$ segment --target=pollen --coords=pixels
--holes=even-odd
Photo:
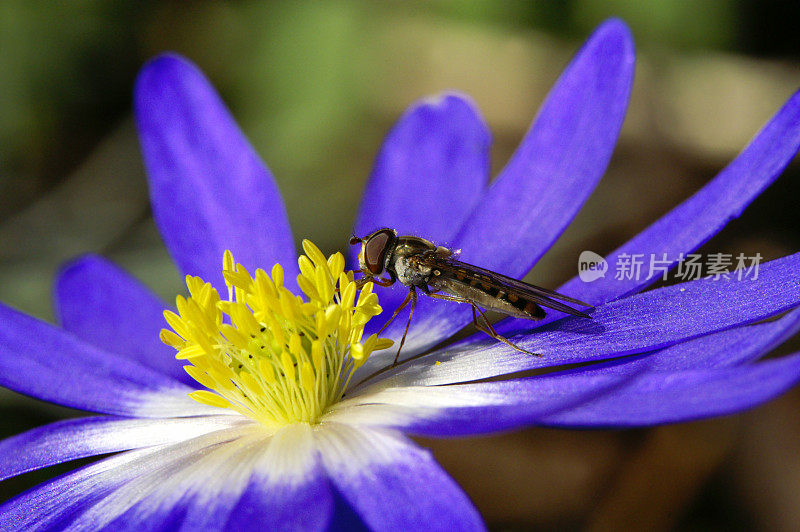
[[[170,329],[162,329],[160,339],[177,350],[176,358],[189,362],[183,369],[204,388],[190,393],[190,397],[203,404],[232,409],[271,428],[297,423],[317,423],[325,412],[342,397],[353,373],[365,362],[372,352],[390,347],[393,341],[373,335],[363,338],[366,323],[381,312],[372,282],[367,282],[360,289],[351,272],[344,272],[344,258],[340,252],[327,258],[312,242],[303,240],[304,254],[298,260],[300,271],[297,283],[305,297],[294,294],[283,285],[284,272],[279,263],[272,267],[271,275],[259,268],[253,276],[226,251],[223,258],[223,273],[227,289],[227,299],[222,299],[216,289],[199,277],[186,276],[189,297],[178,296],[176,300],[177,312],[165,311],[164,315]]]

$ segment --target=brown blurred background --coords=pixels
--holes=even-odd
[[[578,46],[602,19],[618,15],[631,26],[638,47],[637,72],[630,110],[610,170],[580,215],[530,278],[551,287],[573,276],[580,250],[610,251],[703,185],[734,156],[800,84],[799,6],[789,2],[572,0],[563,2],[497,1],[328,2],[36,2],[0,1],[0,301],[49,320],[52,276],[59,263],[82,252],[98,252],[118,262],[168,300],[183,289],[150,217],[144,173],[131,117],[131,87],[137,71],[146,59],[164,50],[178,50],[199,64],[223,95],[244,130],[277,177],[297,240],[310,237],[330,253],[345,244],[364,183],[383,136],[405,107],[419,97],[453,89],[469,93],[481,108],[494,134],[493,170],[501,168],[525,131],[547,91]],[[508,435],[458,440],[423,441],[471,496],[493,529],[800,529],[800,390],[796,390],[754,411],[722,419],[649,429],[620,431],[567,431],[536,428]],[[798,169],[797,164],[703,251],[776,257],[800,250],[800,230],[797,223]],[[0,436],[7,436],[72,413],[4,391],[0,393]],[[69,467],[57,467],[0,483],[0,500]],[[797,339],[780,351],[800,350]]]

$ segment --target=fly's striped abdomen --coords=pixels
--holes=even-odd
[[[481,307],[506,314],[510,316],[526,319],[537,320],[544,318],[545,312],[539,305],[512,287],[482,274],[458,268],[451,272],[439,269],[439,274],[432,277],[429,282],[431,288],[442,291],[455,296],[471,300]]]
[[[427,257],[421,260],[434,274],[429,281],[430,286],[440,285],[442,290],[454,295],[472,300],[485,308],[502,312],[515,317],[537,320],[542,319],[546,314],[542,307],[547,307],[580,317],[589,317],[588,315],[561,302],[565,301],[579,305],[588,306],[587,304],[556,292],[538,287],[498,273],[448,258],[440,259]],[[445,279],[437,282],[437,277]]]

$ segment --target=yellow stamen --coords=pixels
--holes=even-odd
[[[223,274],[228,290],[228,299],[221,299],[216,289],[198,277],[186,276],[189,298],[177,297],[178,314],[166,310],[164,315],[172,330],[162,329],[160,339],[177,350],[176,358],[188,361],[187,373],[206,389],[191,392],[189,396],[201,403],[222,408],[231,408],[272,428],[298,422],[315,423],[336,402],[340,400],[354,371],[363,364],[372,352],[390,347],[393,341],[372,335],[362,342],[365,323],[381,311],[376,294],[372,293],[372,283],[367,283],[359,293],[352,272],[344,272],[344,259],[340,252],[326,258],[312,242],[303,240],[305,254],[299,258],[300,274],[297,281],[307,300],[293,294],[283,286],[284,275],[281,265],[272,266],[271,277],[260,268],[253,276],[226,251],[223,258]]]

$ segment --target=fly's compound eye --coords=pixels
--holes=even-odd
[[[394,232],[388,229],[384,229],[376,232],[362,242],[362,251],[364,264],[373,275],[378,275],[384,270],[384,260],[390,244],[394,237]]]

